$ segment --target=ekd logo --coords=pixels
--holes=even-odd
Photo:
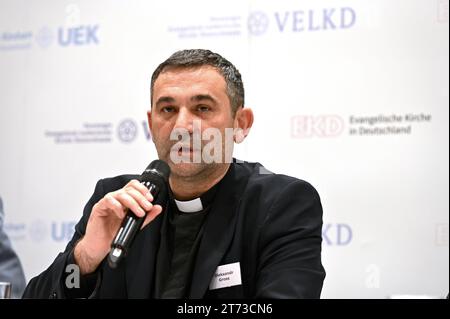
[[[66,27],[61,27],[57,28],[56,32],[48,27],[43,27],[37,32],[36,37],[36,41],[42,48],[46,48],[50,46],[54,41],[55,37],[58,45],[62,47],[76,46],[99,45],[99,39],[98,35],[99,25],[78,25],[80,26]]]

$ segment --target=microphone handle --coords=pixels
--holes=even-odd
[[[123,221],[111,246],[111,250],[108,257],[108,262],[111,268],[117,268],[118,265],[121,259],[125,257],[137,233],[140,229],[147,215],[146,213],[143,217],[137,217],[132,211],[128,211]],[[141,183],[148,188],[154,199],[155,200],[159,192],[159,188],[153,183],[146,181],[142,181]]]

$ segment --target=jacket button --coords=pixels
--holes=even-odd
[[[55,292],[54,291],[51,295],[51,299],[56,299],[57,297],[57,293]]]

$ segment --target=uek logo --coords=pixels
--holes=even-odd
[[[35,220],[29,224],[28,233],[31,240],[35,242],[41,242],[49,239],[56,242],[68,242],[72,237],[74,233],[75,229],[76,222],[71,221],[67,221],[59,222],[54,221],[50,223],[42,220]]]
[[[344,121],[341,116],[335,115],[320,115],[316,116],[302,115],[291,117],[291,138],[302,138],[321,137],[319,138],[336,137],[341,135],[344,129]]]
[[[345,29],[349,29],[355,25],[356,17],[356,13],[354,9],[349,7],[343,7],[341,8],[330,8],[303,10],[279,11],[268,14],[261,11],[255,11],[250,13],[247,20],[247,24],[249,33],[254,36],[258,36],[262,35],[268,31],[270,24],[273,30],[282,33],[293,32],[318,31]]]
[[[56,31],[46,26],[42,27],[36,34],[35,39],[39,46],[43,48],[47,48],[54,42],[56,37],[57,44],[62,47],[95,45],[99,44],[99,40],[98,33],[99,25],[77,25],[79,26],[67,27],[60,27],[56,29]]]
[[[330,223],[323,225],[322,232],[323,243],[329,246],[342,246],[349,245],[352,240],[353,236],[352,228],[348,224],[338,223],[336,224]]]

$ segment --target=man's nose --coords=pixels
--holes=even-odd
[[[180,108],[176,119],[176,123],[175,124],[174,129],[184,129],[191,133],[193,132],[193,117],[190,111],[185,108]]]

